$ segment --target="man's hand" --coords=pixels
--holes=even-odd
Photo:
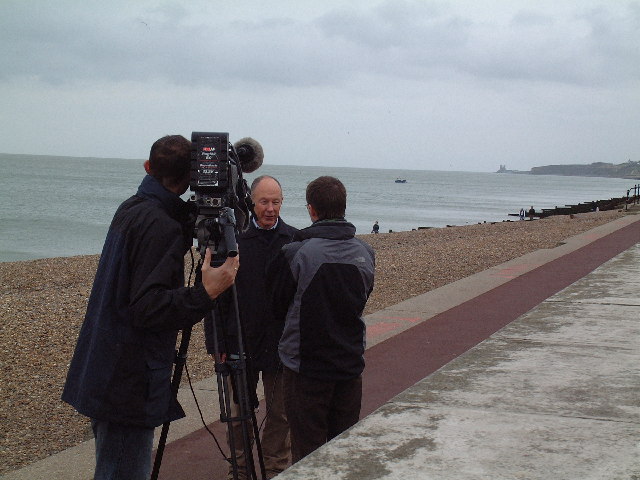
[[[234,283],[239,265],[239,256],[232,257],[228,257],[225,262],[219,267],[211,267],[211,251],[207,247],[202,268],[202,282],[206,291],[211,299],[215,299],[223,292]]]
[[[227,354],[225,353],[219,353],[219,363],[224,363],[226,362]],[[218,360],[215,355],[216,354],[210,354],[211,357],[214,362],[217,362]]]

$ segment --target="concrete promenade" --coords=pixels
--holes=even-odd
[[[344,480],[369,479],[457,479],[576,479],[640,479],[640,243],[630,248],[512,322],[479,344],[395,397],[362,420],[353,428],[284,472],[278,479],[321,479]]]
[[[630,215],[570,239],[554,249],[541,250],[369,315],[362,419],[356,426],[283,473],[278,479],[544,479],[640,479],[640,215]],[[224,479],[227,468],[210,436],[203,429],[190,392],[179,393],[189,418],[173,423],[161,470],[160,479]],[[93,444],[92,440],[4,476],[1,479],[90,479],[93,467]],[[224,443],[224,430],[217,419],[215,382],[210,378],[195,386],[208,425]]]

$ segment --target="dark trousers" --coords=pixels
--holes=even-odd
[[[95,438],[96,464],[94,480],[147,480],[151,474],[154,428],[149,428],[130,426],[92,419],[92,426]]]
[[[362,377],[347,380],[335,381],[323,381],[302,375],[284,367],[284,381],[285,409],[290,428],[291,440],[292,463],[296,462],[355,424],[359,418],[362,394]]]

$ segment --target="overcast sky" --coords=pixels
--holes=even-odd
[[[523,171],[542,164],[640,161],[640,0],[521,1],[517,0],[420,1],[382,0],[187,1],[77,0],[0,0],[0,152],[103,157],[146,158],[152,142],[163,135],[178,133],[189,138],[192,131],[225,131],[233,141],[245,136],[255,137],[265,148],[265,163],[470,171],[496,171],[500,164]]]

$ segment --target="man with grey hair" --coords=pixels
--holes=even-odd
[[[254,204],[253,215],[248,230],[238,236],[238,246],[242,256],[242,264],[238,271],[236,282],[244,348],[247,355],[247,372],[249,395],[255,397],[259,374],[263,382],[266,406],[266,420],[262,438],[262,447],[267,478],[272,478],[288,467],[290,450],[289,429],[285,413],[282,389],[282,369],[277,353],[278,342],[282,332],[282,325],[276,324],[270,304],[267,300],[265,271],[267,265],[283,246],[291,241],[296,229],[286,224],[280,217],[283,195],[281,185],[274,177],[263,175],[253,181],[251,187],[251,197]],[[219,336],[225,339],[224,345],[219,345],[219,351],[229,354],[237,353],[238,338],[234,319],[225,319],[216,326],[223,331]],[[246,459],[243,451],[241,423],[234,421],[233,426],[239,478],[246,478]],[[212,322],[210,318],[204,321],[208,353],[214,353]],[[232,403],[232,413],[235,417],[237,404]],[[228,476],[232,477],[231,468]]]

